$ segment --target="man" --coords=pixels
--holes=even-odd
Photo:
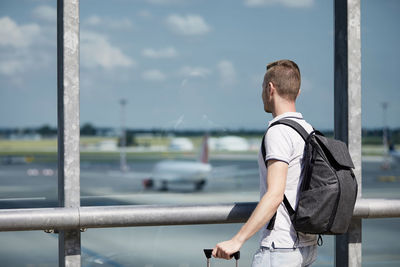
[[[315,235],[308,235],[296,232],[290,220],[289,215],[283,203],[284,194],[292,206],[296,208],[297,193],[300,182],[301,164],[304,148],[304,140],[295,130],[285,125],[276,125],[267,130],[263,145],[267,153],[264,160],[260,150],[259,156],[260,188],[261,199],[253,213],[237,234],[230,240],[217,244],[213,251],[213,257],[230,259],[230,255],[239,250],[248,239],[261,229],[260,249],[254,255],[252,267],[278,266],[309,266],[316,260],[316,247],[317,239]],[[300,70],[295,62],[288,60],[279,60],[268,65],[262,86],[262,98],[265,112],[272,113],[273,119],[268,125],[283,118],[294,120],[302,125],[308,132],[312,132],[312,126],[303,119],[301,114],[296,112],[295,101],[300,92]],[[276,220],[272,230],[267,229],[268,223],[276,212]]]

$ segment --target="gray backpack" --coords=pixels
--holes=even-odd
[[[333,235],[346,233],[352,217],[357,195],[357,182],[354,174],[352,170],[354,166],[348,151],[346,144],[341,141],[324,137],[322,133],[314,131],[309,134],[301,125],[294,121],[289,119],[283,119],[273,123],[270,127],[279,124],[287,125],[297,131],[305,141],[305,145],[302,165],[301,182],[299,189],[297,207],[295,211],[284,195],[284,204],[290,216],[294,228],[298,232],[313,234],[324,234]],[[276,216],[276,212],[267,227],[270,231],[273,229]],[[264,136],[262,144],[262,154],[265,160],[265,155]]]

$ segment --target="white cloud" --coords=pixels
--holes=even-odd
[[[208,69],[203,67],[194,67],[186,66],[182,68],[181,68],[179,72],[180,75],[192,77],[204,77],[210,74],[212,72]]]
[[[47,67],[56,60],[52,51],[49,47],[54,47],[56,40],[49,41],[49,36],[54,36],[52,30],[48,27],[41,27],[34,23],[19,25],[12,19],[8,17],[2,17],[0,20],[0,74],[8,77],[12,80],[23,80],[24,75],[20,75],[27,71],[38,71]]]
[[[35,8],[32,12],[32,13],[36,19],[37,18],[48,22],[56,22],[57,20],[57,10],[54,8],[49,6],[43,5]]]
[[[38,38],[41,31],[40,25],[35,24],[31,24],[19,25],[8,17],[0,18],[0,46],[10,46],[15,48],[26,47],[30,46],[36,38]]]
[[[142,54],[143,56],[156,59],[161,58],[173,58],[177,56],[178,54],[174,47],[168,47],[157,50],[151,48],[147,48],[142,50]]]
[[[226,60],[222,60],[217,64],[217,68],[220,76],[220,83],[222,87],[226,87],[234,85],[236,82],[236,72],[234,66],[232,62]]]
[[[52,64],[55,64],[56,59],[48,50],[47,48],[41,49],[35,48],[14,48],[10,49],[0,50],[0,74],[7,76],[13,79],[24,76],[23,73],[29,71],[29,72],[42,71],[46,68]]]
[[[148,70],[142,73],[142,78],[145,80],[149,81],[153,81],[160,82],[165,80],[166,79],[166,75],[159,70],[155,69],[151,69],[153,70]]]
[[[135,61],[128,56],[123,53],[119,48],[114,46],[110,43],[105,35],[100,34],[88,31],[83,31],[80,36],[81,38],[81,50],[80,54],[83,66],[90,68],[101,67],[107,69],[111,69],[117,67],[130,67],[135,65]]]
[[[133,28],[133,24],[131,20],[128,18],[115,18],[101,17],[97,15],[92,15],[82,22],[84,26],[95,27],[103,27],[108,29],[119,30],[128,30],[132,28]]]
[[[194,79],[199,78],[204,78],[209,75],[211,74],[211,70],[207,68],[202,67],[198,67],[184,66],[178,71],[178,75],[183,76],[184,78],[181,83],[181,87],[186,87],[187,84],[194,78]]]
[[[174,15],[170,15],[166,20],[166,22],[169,28],[175,33],[182,35],[192,36],[197,35],[202,35],[207,33],[210,31],[210,27],[201,16],[197,15],[188,15],[184,16]]]
[[[11,76],[13,75],[21,72],[25,69],[25,65],[23,61],[15,59],[11,59],[13,60],[5,60],[0,61],[0,73],[7,76]]]
[[[254,7],[265,6],[269,5],[280,4],[289,7],[309,7],[313,5],[314,4],[314,0],[244,0],[245,5],[249,7]]]

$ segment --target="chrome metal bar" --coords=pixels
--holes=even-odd
[[[349,150],[355,166],[354,172],[357,178],[358,184],[358,197],[361,198],[362,194],[361,149],[361,137],[362,133],[361,118],[362,107],[361,106],[361,41],[360,4],[360,0],[348,0],[347,5],[348,19],[347,23],[348,63],[348,100],[349,118],[348,116],[349,137],[348,142]],[[347,244],[348,252],[348,267],[362,267],[362,222],[361,218],[353,218],[347,234],[348,236]],[[341,256],[336,254],[335,257],[336,258]],[[340,264],[336,266],[344,266]],[[375,209],[374,212],[379,211]]]
[[[348,0],[348,21],[347,25],[348,55],[348,137],[348,146],[353,162],[355,166],[354,173],[356,175],[358,183],[358,197],[362,197],[362,189],[361,185],[362,180],[361,163],[362,162],[361,155],[362,128],[361,121],[361,115],[362,111],[361,102],[361,49],[360,22],[360,0]]]
[[[16,209],[0,210],[0,231],[52,230],[91,228],[125,227],[142,226],[185,225],[200,224],[213,224],[236,223],[244,222],[249,218],[257,203],[253,202],[249,203],[222,204],[216,205],[152,205],[102,206],[71,208],[50,208],[28,209]],[[400,200],[386,199],[358,199],[354,211],[354,218],[387,218],[400,217]]]
[[[79,0],[58,0],[57,5],[57,49],[58,91],[58,182],[59,206],[67,208],[79,208],[80,204],[80,166],[79,143],[80,134],[79,119],[79,10]],[[80,235],[80,231],[72,228],[67,231],[59,231],[59,266],[81,266],[80,259],[81,252]]]
[[[357,200],[355,210],[354,208],[353,216],[356,218],[362,218],[366,219],[371,218],[386,218],[399,217],[400,213],[400,200],[396,199],[361,199],[363,198]]]
[[[229,223],[235,223],[244,222],[250,216],[257,203],[238,203],[236,204],[206,205],[174,206],[166,205],[156,206],[158,205],[131,206],[97,207],[82,207],[80,210],[80,223],[83,228],[108,227],[137,226],[172,225],[206,224]]]
[[[63,208],[39,208],[37,209],[18,209],[0,210],[0,227],[1,231],[30,230],[35,230],[58,229],[79,228],[79,209]]]

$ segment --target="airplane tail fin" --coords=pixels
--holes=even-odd
[[[387,139],[387,147],[389,152],[391,153],[396,152],[396,150],[394,144],[391,139],[390,137],[388,138]]]
[[[395,150],[395,149],[394,145],[389,145],[389,152],[394,152]]]
[[[208,163],[209,158],[208,139],[208,134],[207,134],[205,135],[204,135],[202,143],[200,150],[200,158],[199,158],[202,163]]]
[[[396,153],[397,151],[393,143],[389,144],[388,151],[389,149],[389,153]]]

